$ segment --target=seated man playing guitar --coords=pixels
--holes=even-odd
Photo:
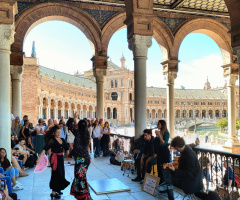
[[[184,139],[178,136],[171,141],[171,147],[181,153],[181,155],[179,159],[179,164],[178,169],[175,169],[174,165],[170,165],[167,169],[163,169],[163,176],[165,180],[166,181],[162,184],[156,187],[157,190],[161,192],[168,190],[168,196],[169,200],[173,200],[174,199],[173,194],[173,185],[178,187],[182,189],[185,193],[189,194],[200,191],[201,190],[203,186],[202,181],[202,176],[200,166],[196,155],[190,147],[186,145]]]

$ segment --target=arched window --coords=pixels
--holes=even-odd
[[[111,84],[111,88],[114,88],[114,81],[112,79]]]
[[[110,119],[110,111],[111,113],[109,106],[107,109],[107,119]]]
[[[113,92],[112,94],[111,92],[111,96],[112,100],[117,101],[118,97],[118,94],[116,92]]]
[[[115,80],[115,88],[117,88],[117,80]]]
[[[130,93],[129,96],[129,100],[132,101],[132,93]]]
[[[117,119],[117,109],[115,108],[113,108],[113,119]]]

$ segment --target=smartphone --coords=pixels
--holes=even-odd
[[[6,184],[6,180],[1,180],[0,191],[3,191],[5,188]]]

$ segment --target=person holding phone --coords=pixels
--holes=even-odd
[[[8,189],[6,182],[6,180],[1,180],[0,196],[0,200],[17,200],[17,195],[18,194],[14,193],[9,194]]]

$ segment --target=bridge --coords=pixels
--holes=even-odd
[[[195,127],[195,125],[196,123],[196,128],[197,127],[203,124],[215,125],[220,119],[197,119],[196,122],[194,121],[196,120],[193,120],[187,121],[187,124],[185,120],[183,123],[185,124],[177,125],[176,126],[178,129],[185,128],[191,129]]]

